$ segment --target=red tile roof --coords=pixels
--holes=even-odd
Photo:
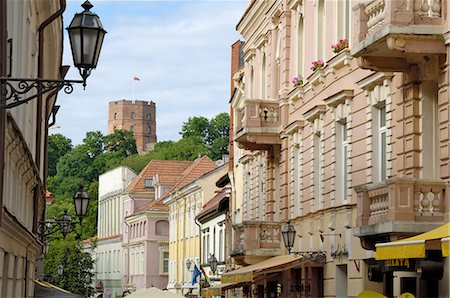
[[[183,174],[186,169],[194,163],[190,161],[157,160],[151,160],[147,165],[139,174],[130,184],[127,188],[127,191],[132,192],[144,192],[150,190],[147,188],[145,188],[145,179],[151,179],[158,176],[159,183],[163,185],[173,185],[179,181]]]
[[[195,160],[193,164],[183,172],[181,179],[175,184],[171,190],[172,191],[179,189],[197,179],[203,175],[217,168],[217,166],[208,156],[204,156],[199,159]]]

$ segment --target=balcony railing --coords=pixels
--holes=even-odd
[[[446,186],[444,182],[403,179],[393,179],[382,183],[365,187],[358,187],[356,190],[358,194],[358,226],[377,224],[387,222],[401,221],[406,222],[417,222],[444,221],[443,213],[444,209]]]
[[[413,0],[409,1],[399,0],[375,0],[364,5],[360,5],[354,12],[354,17],[356,21],[353,44],[351,52],[355,57],[391,57],[404,59],[409,54],[445,54],[446,49],[442,36],[445,30],[443,25],[445,18],[441,0]],[[393,66],[386,66],[386,64],[394,64],[400,62],[396,60],[390,61],[382,60],[376,61],[372,58],[365,62],[365,64],[360,62],[361,67],[384,71],[388,67],[402,71],[401,65]]]
[[[367,36],[380,29],[384,25],[419,25],[442,24],[442,5],[440,0],[416,0],[412,1],[396,0],[374,0],[366,5],[364,8],[365,15],[367,16]]]
[[[253,221],[246,221],[234,227],[234,239],[233,254],[237,254],[258,256],[268,256],[280,254],[280,242],[281,238],[280,227],[280,223]]]
[[[281,121],[280,120],[280,107],[277,101],[269,100],[246,99],[243,107],[235,110],[236,122],[235,139],[241,147],[252,150],[267,148],[275,144],[280,144],[281,141],[279,135]]]

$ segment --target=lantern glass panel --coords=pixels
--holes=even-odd
[[[83,39],[82,44],[83,48],[82,53],[82,61],[81,66],[92,68],[95,67],[94,62],[94,56],[96,52],[97,36],[98,30],[94,29],[83,29],[83,33],[82,37]]]
[[[71,29],[69,32],[69,36],[71,45],[73,58],[74,64],[77,68],[81,63],[81,29],[79,28],[74,28],[76,29]]]

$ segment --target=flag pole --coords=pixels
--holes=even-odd
[[[132,101],[134,101],[135,93],[135,80],[133,77],[132,90]]]

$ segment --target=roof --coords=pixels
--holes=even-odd
[[[195,160],[193,164],[183,172],[181,179],[174,185],[171,191],[182,188],[184,186],[200,177],[205,174],[217,168],[217,166],[208,156],[204,156],[196,160]]]
[[[196,217],[199,219],[202,218],[211,213],[218,211],[220,204],[223,199],[227,198],[225,190],[222,190],[204,205],[202,210],[198,213]]]
[[[183,174],[186,169],[194,163],[190,161],[160,160],[151,160],[143,170],[139,174],[130,184],[127,188],[127,191],[132,192],[143,192],[148,191],[148,188],[145,188],[145,179],[152,179],[153,177],[158,176],[159,183],[163,185],[173,185],[179,181]]]

